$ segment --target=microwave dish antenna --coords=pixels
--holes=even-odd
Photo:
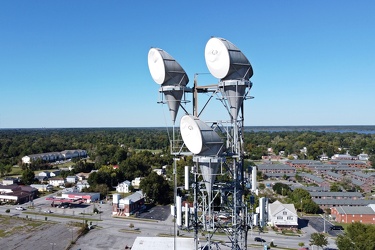
[[[246,89],[251,88],[252,84],[249,80],[253,74],[253,70],[249,61],[243,53],[232,43],[226,39],[213,37],[207,43],[205,49],[205,56],[206,64],[211,74],[215,77],[220,79],[218,87],[221,89],[224,96],[227,99],[230,109],[231,120],[236,120],[238,116],[241,107],[246,95]]]
[[[252,77],[253,73],[252,67],[249,61],[243,53],[232,43],[226,39],[213,37],[207,43],[205,49],[205,56],[206,64],[210,72],[213,76],[222,80],[226,80],[243,79],[248,80]]]
[[[159,48],[151,48],[148,53],[148,65],[150,73],[153,79],[157,84],[161,85],[159,92],[163,93],[168,106],[173,124],[175,123],[176,118],[181,101],[184,93],[192,90],[186,87],[189,81],[189,79],[186,73],[179,63],[169,54],[165,51]]]
[[[151,75],[153,79],[157,84],[166,86],[167,85],[176,85],[185,86],[189,83],[189,79],[185,71],[177,61],[169,54],[165,51],[159,48],[151,48],[148,53],[148,65]]]
[[[209,126],[198,118],[191,115],[185,115],[181,118],[180,125],[180,130],[182,138],[185,144],[189,151],[196,155],[205,156],[214,156],[218,155],[222,152],[223,148],[223,141],[217,133]]]

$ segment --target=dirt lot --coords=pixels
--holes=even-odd
[[[1,249],[33,250],[38,249],[44,250],[45,249],[68,249],[71,242],[72,236],[75,241],[79,228],[67,224],[61,223],[48,222],[39,220],[32,220],[24,218],[1,216],[0,219],[0,243]]]

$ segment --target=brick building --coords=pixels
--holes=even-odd
[[[367,224],[375,224],[375,211],[369,206],[359,206],[355,207],[347,206],[340,206],[338,207],[332,207],[331,210],[331,216],[336,222],[343,223],[348,223],[359,222]]]

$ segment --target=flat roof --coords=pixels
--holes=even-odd
[[[190,250],[195,249],[194,244],[194,238],[183,238],[163,237],[137,237],[134,242],[131,249],[134,250],[164,250],[171,249],[186,250]],[[176,244],[175,249],[174,246],[175,242]]]

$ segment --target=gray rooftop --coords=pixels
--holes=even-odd
[[[325,180],[321,178],[311,174],[305,173],[301,173],[299,174],[301,177],[305,177],[315,181],[316,182],[321,183],[325,181]]]
[[[289,160],[291,161],[287,161],[293,164],[304,164],[308,165],[315,164],[320,164],[320,161],[308,160]]]
[[[295,172],[295,168],[288,165],[282,164],[261,164],[257,166],[258,168],[258,170],[265,170],[269,169],[276,170],[294,170]]]
[[[356,172],[352,172],[351,174],[356,176],[364,178],[368,178],[373,177],[371,175],[363,173],[364,172],[358,171],[354,171]]]
[[[310,195],[313,197],[318,196],[322,196],[339,197],[357,197],[361,198],[363,197],[361,193],[357,192],[310,192]]]
[[[375,200],[356,199],[355,200],[351,199],[311,199],[318,205],[339,205],[358,206],[365,206],[371,204],[375,204]]]
[[[326,175],[336,178],[341,178],[344,176],[340,174],[339,174],[329,171],[325,173],[327,174]]]
[[[366,206],[359,206],[355,207],[349,206],[340,206],[335,209],[341,214],[366,214],[375,215],[375,211],[370,207]]]

